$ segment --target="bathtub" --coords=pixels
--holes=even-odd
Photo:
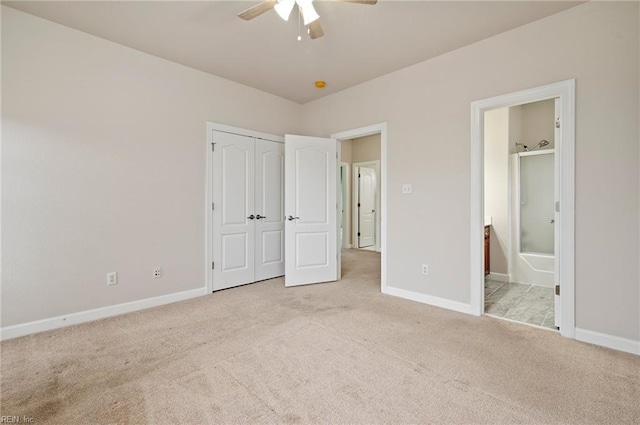
[[[553,255],[533,253],[519,253],[516,257],[516,263],[513,272],[512,281],[523,283],[530,283],[543,286],[551,287],[555,286],[554,279],[555,257]]]

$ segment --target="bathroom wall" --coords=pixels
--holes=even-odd
[[[523,143],[530,148],[536,145],[539,141],[544,140],[549,141],[549,145],[535,150],[555,149],[555,103],[554,99],[531,103],[510,108],[510,115],[513,114],[513,119],[510,118],[510,126],[513,126],[509,133],[510,141],[509,147],[511,153],[524,151],[524,148],[520,147],[516,150],[515,142]]]
[[[494,275],[489,278],[502,279],[508,279],[509,205],[509,164],[508,160],[509,150],[509,108],[503,108],[485,112],[484,153],[484,214],[491,217],[490,273]]]

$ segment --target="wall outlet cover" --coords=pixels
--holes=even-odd
[[[107,273],[107,284],[108,286],[115,285],[118,283],[118,279],[117,272],[111,272]]]

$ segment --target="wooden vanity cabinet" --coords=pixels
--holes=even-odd
[[[490,272],[490,226],[485,226],[484,229],[484,276],[488,275]]]

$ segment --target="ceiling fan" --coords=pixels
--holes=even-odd
[[[304,25],[307,26],[309,34],[311,39],[316,39],[321,37],[325,34],[319,21],[319,17],[312,4],[313,0],[265,0],[260,3],[238,14],[238,17],[248,21],[269,11],[274,8],[279,16],[286,21],[289,17],[295,5],[297,4],[304,21]],[[334,0],[337,1],[373,5],[377,4],[377,0]]]

